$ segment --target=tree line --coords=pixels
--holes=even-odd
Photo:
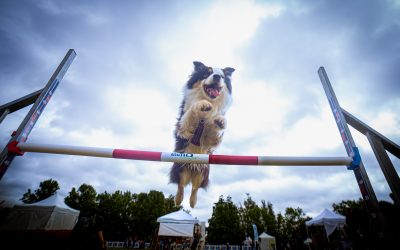
[[[285,209],[284,213],[279,212],[275,214],[272,203],[262,200],[259,206],[247,193],[247,198],[241,203],[235,204],[230,196],[226,197],[220,196],[218,201],[214,203],[212,216],[209,220],[208,233],[207,239],[210,244],[219,244],[242,245],[246,236],[253,236],[253,224],[255,225],[259,233],[265,232],[276,237],[277,249],[310,249],[304,242],[308,237],[313,239],[312,249],[348,249],[343,246],[345,244],[352,249],[388,249],[395,244],[400,236],[400,213],[399,204],[395,204],[385,201],[379,201],[379,205],[384,225],[383,234],[379,234],[378,227],[371,218],[364,201],[360,197],[357,201],[351,200],[347,200],[332,204],[332,210],[346,217],[346,225],[340,230],[336,230],[333,234],[328,237],[323,226],[313,226],[307,227],[305,222],[312,219],[306,215],[301,208],[293,208],[289,207]]]
[[[207,244],[220,244],[241,245],[247,236],[254,237],[253,225],[255,225],[259,234],[266,232],[271,235],[275,236],[278,249],[283,249],[289,245],[294,249],[305,249],[304,240],[309,237],[316,236],[326,237],[323,228],[307,228],[305,222],[311,219],[304,212],[301,208],[286,208],[284,212],[275,212],[272,203],[262,200],[260,205],[254,201],[249,193],[243,202],[235,203],[230,196],[225,197],[221,196],[213,206],[212,217],[208,220],[207,237]],[[151,243],[158,229],[157,218],[168,213],[182,209],[182,206],[175,206],[173,195],[166,198],[162,192],[153,190],[148,193],[136,193],[117,191],[110,193],[106,192],[98,194],[92,186],[87,184],[82,184],[77,190],[74,186],[65,199],[65,203],[72,208],[80,210],[81,215],[102,216],[105,222],[105,233],[108,240],[125,240],[127,236],[134,236]],[[389,202],[383,201],[379,202],[385,221],[385,239],[377,239],[375,235],[376,231],[375,225],[371,224],[369,215],[363,200],[361,198],[356,201],[348,200],[332,204],[332,210],[346,217],[346,226],[343,230],[344,235],[353,243],[353,249],[376,249],[370,246],[381,246],[397,239],[400,235],[400,218],[399,207]],[[40,183],[38,188],[33,192],[29,189],[21,199],[24,203],[34,203],[53,195],[59,188],[57,181],[50,179]],[[326,248],[329,242],[327,237],[321,244]]]
[[[209,220],[208,235],[208,242],[211,244],[219,244],[242,245],[246,237],[249,236],[254,240],[254,232],[253,225],[255,225],[259,234],[265,232],[275,237],[278,244],[283,246],[289,243],[293,249],[301,249],[303,242],[307,237],[305,222],[311,218],[305,215],[301,208],[286,208],[285,212],[276,214],[271,203],[262,200],[260,206],[253,200],[249,193],[243,203],[235,204],[230,196],[226,197],[220,196],[218,201],[214,204],[212,216]]]

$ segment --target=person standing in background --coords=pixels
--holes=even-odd
[[[200,227],[196,227],[196,230],[194,234],[194,238],[191,246],[191,250],[193,250],[197,249],[197,246],[202,236],[201,232],[200,231]]]

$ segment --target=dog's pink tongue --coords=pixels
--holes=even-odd
[[[216,89],[212,89],[214,88],[210,89],[210,92],[212,96],[216,97],[220,95],[219,91]]]

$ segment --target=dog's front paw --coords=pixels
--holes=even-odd
[[[226,119],[222,117],[221,117],[214,119],[214,124],[220,129],[225,129],[226,127]]]
[[[199,101],[196,106],[196,110],[202,112],[207,112],[211,111],[213,107],[211,103],[205,100],[201,100],[203,101]]]

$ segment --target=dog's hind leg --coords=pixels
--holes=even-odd
[[[191,178],[192,185],[192,189],[190,199],[190,205],[193,209],[194,208],[197,202],[197,194],[198,190],[201,185],[203,181],[203,174],[202,176],[201,172],[193,172]]]
[[[175,201],[175,205],[178,206],[180,205],[183,200],[184,196],[184,187],[180,185],[178,185],[177,194],[176,192]]]
[[[184,196],[184,188],[190,181],[190,171],[186,168],[185,168],[181,171],[180,175],[180,179],[178,185],[177,192],[175,198],[175,203],[177,206],[180,205],[183,200]]]

